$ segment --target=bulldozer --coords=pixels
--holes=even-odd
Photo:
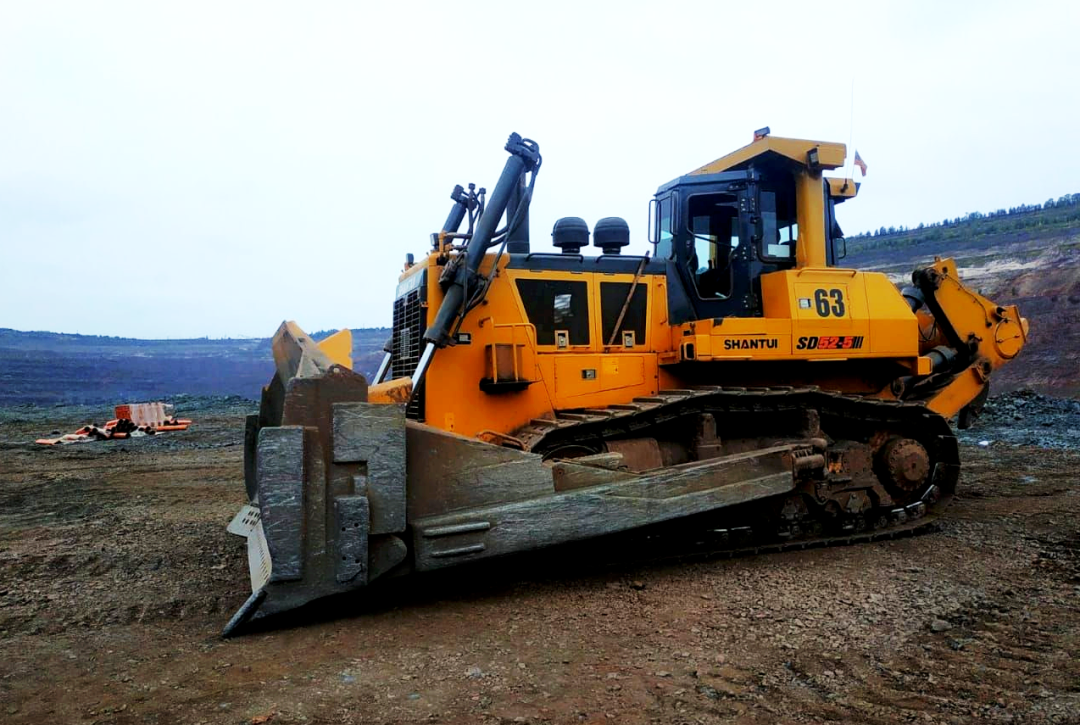
[[[1015,306],[998,306],[961,282],[955,261],[941,258],[912,272],[911,285],[901,289],[884,274],[844,267],[847,248],[835,209],[856,196],[861,184],[825,173],[845,167],[846,145],[773,136],[765,128],[752,143],[660,186],[649,205],[649,253],[629,255],[630,226],[621,218],[560,218],[552,230],[553,250],[532,250],[528,214],[542,160],[537,142],[512,133],[505,147],[508,157],[494,189],[455,186],[449,214],[420,261],[408,254],[394,296],[392,335],[378,371],[370,381],[351,368],[351,335],[346,329],[316,343],[295,322],[283,322],[272,343],[276,372],[246,424],[244,474],[248,500],[228,529],[246,538],[252,593],[224,629],[227,636],[256,620],[335,594],[375,586],[393,579],[577,542],[665,530],[732,551],[761,551],[873,540],[919,531],[941,515],[956,490],[961,463],[952,424],[969,426],[981,410],[993,371],[1021,352],[1029,327]]]

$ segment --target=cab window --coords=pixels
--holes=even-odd
[[[732,257],[740,243],[739,226],[738,199],[734,194],[702,194],[693,196],[688,201],[688,243],[690,247],[689,268],[699,297],[706,299],[725,299],[731,295],[733,282]]]
[[[777,186],[771,189],[762,191],[760,199],[761,214],[763,223],[760,243],[759,256],[766,261],[778,262],[794,259],[798,235],[797,213],[795,207],[794,184]]]

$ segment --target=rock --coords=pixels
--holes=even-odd
[[[718,700],[722,697],[721,693],[717,689],[703,684],[696,687],[697,692],[712,700]]]
[[[484,673],[478,666],[473,666],[466,669],[465,676],[472,679],[477,679],[482,678]]]
[[[931,631],[936,632],[943,632],[952,628],[952,624],[942,619],[935,619],[930,624]]]

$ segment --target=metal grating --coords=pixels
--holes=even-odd
[[[423,335],[426,329],[426,284],[421,284],[394,301],[392,344],[392,358],[390,370],[390,380],[412,376],[419,362],[423,348]],[[422,385],[416,392],[406,409],[406,416],[411,419],[424,420],[424,393]]]

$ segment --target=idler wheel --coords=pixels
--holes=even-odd
[[[904,438],[893,438],[884,445],[880,452],[881,472],[886,486],[898,492],[909,493],[915,492],[926,480],[930,470],[930,458],[925,448],[916,440]]]

